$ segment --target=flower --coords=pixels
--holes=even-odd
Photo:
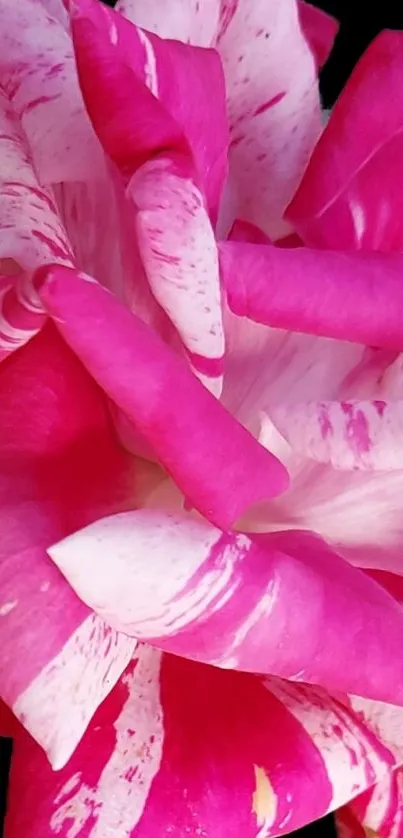
[[[91,0],[71,0],[67,11],[58,0],[0,0],[1,179],[0,198],[1,319],[0,324],[0,484],[1,502],[0,627],[1,732],[15,737],[6,838],[191,836],[253,838],[284,834],[336,808],[341,829],[368,827],[386,836],[399,825],[402,703],[401,464],[400,435],[400,238],[399,191],[388,167],[391,157],[399,163],[401,104],[391,109],[384,91],[396,91],[402,75],[400,35],[388,33],[377,40],[359,66],[322,135],[314,59],[300,28],[300,19],[320,64],[335,30],[326,19],[290,0],[169,3],[122,0],[116,13]]]

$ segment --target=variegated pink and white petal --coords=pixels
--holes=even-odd
[[[294,405],[280,404],[273,407],[270,414],[277,427],[298,455],[324,463],[328,463],[334,468],[343,470],[384,471],[403,470],[403,452],[399,451],[403,432],[403,402],[387,402],[382,400],[364,401],[349,401],[337,402],[309,402]]]
[[[49,560],[45,550],[53,541],[113,510],[132,507],[138,494],[139,481],[134,462],[124,454],[111,435],[108,413],[99,389],[49,323],[26,345],[0,366],[0,515],[1,519],[0,570],[0,693],[36,739],[45,749],[53,765],[58,768],[68,760],[98,705],[111,689],[130,659],[134,646],[133,641],[114,632],[85,607]]]
[[[18,124],[15,112],[6,96],[0,92],[0,260],[12,259],[25,270],[32,270],[39,266],[55,262],[72,266],[72,253],[50,192],[38,182],[31,155],[26,139]]]
[[[281,248],[237,242],[225,242],[220,245],[220,260],[223,282],[227,292],[229,305],[233,312],[269,326],[401,351],[403,347],[403,327],[399,315],[403,302],[403,289],[401,281],[403,258],[401,253],[351,253],[303,248]]]
[[[197,375],[216,396],[221,394],[225,344],[221,308],[221,295],[217,247],[213,231],[206,212],[202,195],[186,172],[179,166],[174,166],[168,158],[160,158],[142,166],[130,182],[128,192],[137,207],[136,226],[140,252],[149,282],[155,297],[176,327],[186,348],[191,365]]]
[[[350,249],[401,249],[403,239],[397,211],[401,201],[392,168],[395,162],[401,167],[401,134],[403,127],[403,111],[400,93],[403,78],[402,37],[400,32],[384,31],[377,37],[360,60],[334,108],[325,130],[313,153],[301,184],[287,211],[287,216],[307,243],[313,246]],[[377,190],[373,185],[376,176]]]
[[[306,0],[298,0],[298,9],[302,30],[314,55],[318,68],[321,68],[325,63],[330,53],[339,28],[339,23],[335,18],[321,9],[314,6]]]
[[[193,505],[212,522],[224,527],[230,526],[246,508],[258,501],[283,491],[288,483],[288,476],[283,466],[257,443],[249,433],[218,403],[160,338],[90,277],[83,281],[84,277],[64,268],[54,268],[42,277],[40,296],[60,332],[105,392],[136,426],[152,446],[161,462]],[[220,473],[220,481],[216,479],[217,469]]]
[[[371,711],[363,717],[357,717],[347,701],[329,698],[324,691],[271,678],[265,684],[254,676],[222,671],[161,653],[149,647],[141,647],[123,677],[96,714],[85,737],[67,767],[54,774],[40,750],[21,728],[16,728],[5,838],[70,838],[82,834],[92,838],[115,834],[129,838],[147,838],[151,834],[162,835],[168,830],[179,838],[195,833],[211,838],[223,833],[233,838],[255,838],[285,834],[344,804],[384,776],[395,763],[395,752],[373,729]],[[381,709],[387,719],[391,714],[391,707]],[[397,724],[401,710],[393,708]]]
[[[81,599],[116,629],[177,654],[221,667],[293,677],[343,692],[351,692],[381,700],[398,702],[402,694],[400,683],[402,675],[397,658],[403,631],[403,610],[389,594],[369,577],[347,564],[319,539],[308,533],[288,532],[260,535],[228,534],[186,516],[146,509],[109,517],[49,548],[48,552]]]
[[[41,183],[58,183],[62,181],[87,180],[104,175],[104,163],[102,150],[87,116],[78,83],[71,38],[61,18],[61,12],[55,7],[56,18],[51,9],[36,0],[22,0],[16,4],[0,0],[0,14],[2,25],[0,35],[0,85],[11,100],[28,140]]]
[[[319,98],[314,60],[300,28],[297,3],[292,0],[272,0],[269,5],[263,0],[251,3],[247,0],[239,0],[228,5],[232,10],[218,36],[217,48],[223,61],[226,83],[231,134],[230,163],[238,196],[237,216],[256,224],[275,239],[288,229],[280,219],[299,182],[321,129]]]
[[[211,0],[207,3],[202,3],[197,0],[152,0],[144,4],[143,0],[117,0],[116,9],[135,24],[158,35],[163,38],[176,40],[202,47],[210,47],[214,43],[220,23],[221,6],[230,5],[226,2],[221,4],[219,0]]]
[[[399,767],[388,774],[371,789],[358,796],[349,806],[342,809],[337,815],[337,825],[340,838],[344,838],[353,833],[364,836],[376,835],[380,838],[401,838],[403,831],[403,769]]]

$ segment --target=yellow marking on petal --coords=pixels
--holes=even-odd
[[[256,789],[252,798],[252,811],[256,814],[257,824],[259,827],[271,825],[274,821],[276,815],[277,805],[277,799],[273,788],[264,768],[254,765]]]
[[[372,829],[368,827],[364,827],[364,831],[367,838],[379,838],[378,833]]]

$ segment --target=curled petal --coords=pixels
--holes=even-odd
[[[103,519],[48,550],[51,556],[81,598],[117,629],[177,654],[225,667],[278,675],[321,684],[330,689],[351,692],[382,700],[399,702],[401,673],[391,649],[399,649],[403,630],[403,612],[395,600],[370,578],[349,566],[319,539],[307,534],[295,532],[260,535],[227,534],[186,517],[150,510],[141,510]],[[385,634],[378,626],[380,614],[384,614]]]
[[[93,280],[63,269],[56,268],[48,273],[39,295],[62,335],[104,390],[151,444],[162,463],[194,506],[210,520],[225,527],[231,525],[246,508],[264,497],[283,491],[288,483],[284,467],[254,440],[207,391],[188,370],[185,364],[142,322],[121,305],[115,298]],[[215,479],[218,469],[221,480]]]
[[[0,549],[0,694],[47,753],[54,767],[64,765],[76,746],[94,712],[113,686],[130,659],[135,645],[129,638],[119,635],[86,608],[48,559],[46,549],[53,541],[112,509],[120,509],[137,488],[134,470],[110,436],[108,416],[97,388],[49,323],[39,335],[0,366],[0,521],[2,535]]]
[[[128,838],[147,838],[151,834],[163,835],[168,826],[178,838],[186,838],[195,827],[210,838],[225,831],[228,836],[251,838],[270,834],[283,835],[343,804],[379,780],[394,766],[396,757],[387,740],[379,737],[373,725],[374,716],[383,715],[387,732],[401,721],[401,709],[379,705],[357,715],[346,697],[335,699],[319,689],[269,678],[264,684],[254,676],[217,670],[161,653],[148,647],[141,647],[118,685],[98,711],[72,761],[61,771],[53,774],[37,746],[20,729],[16,730],[5,838],[47,838],[87,830],[91,838],[117,833]]]
[[[154,295],[177,329],[189,354],[189,358],[195,371],[213,392],[220,395],[224,348],[224,337],[221,310],[221,298],[217,249],[213,231],[206,212],[202,195],[185,172],[175,171],[168,160],[160,159],[143,165],[130,183],[128,190],[138,209],[136,225],[141,257]]]
[[[222,75],[217,56],[188,46],[165,42],[133,26],[121,16],[88,0],[73,3],[72,24],[80,77],[89,112],[106,151],[130,180],[127,193],[138,210],[136,221],[140,250],[147,277],[154,295],[175,326],[190,356],[192,366],[217,395],[220,391],[224,342],[216,245],[204,197],[215,215],[225,171],[227,138]],[[214,132],[210,132],[210,96],[199,80],[206,76],[218,94],[218,123]],[[194,76],[201,93],[193,85]]]
[[[31,270],[41,265],[56,262],[71,266],[72,254],[50,192],[38,182],[30,152],[25,138],[19,126],[14,112],[6,96],[0,94],[0,259],[12,259],[26,270]]]
[[[214,41],[219,23],[220,11],[220,0],[211,0],[207,3],[202,3],[197,0],[168,0],[150,0],[146,4],[141,0],[117,0],[116,9],[135,24],[160,36],[167,39],[172,39],[204,47],[210,47]]]
[[[41,329],[46,320],[46,315],[40,302],[32,286],[31,277],[28,273],[15,276],[0,276],[0,361],[12,352],[21,347]]]
[[[336,246],[346,249],[388,249],[391,243],[397,251],[402,249],[402,234],[397,207],[401,205],[401,195],[398,188],[401,165],[401,134],[403,127],[403,108],[400,92],[403,79],[402,36],[400,32],[384,31],[372,43],[359,62],[333,109],[330,119],[313,153],[300,186],[285,214],[308,245],[331,248]],[[399,169],[395,170],[394,165],[397,160]]]
[[[223,278],[231,310],[258,322],[274,327],[398,350],[403,349],[403,329],[400,313],[403,302],[403,286],[401,281],[403,258],[401,254],[356,253],[351,254],[304,248],[287,249],[258,245],[250,245],[237,242],[225,242],[220,245],[220,258]]]

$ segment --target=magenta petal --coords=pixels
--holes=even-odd
[[[298,8],[302,30],[314,55],[318,68],[321,68],[325,63],[332,49],[333,43],[339,28],[339,24],[337,20],[330,15],[305,0],[298,0]]]
[[[401,224],[396,218],[401,201],[398,188],[401,156],[401,134],[403,127],[403,105],[400,91],[403,83],[403,35],[399,32],[383,31],[370,46],[359,62],[335,106],[325,130],[314,151],[300,186],[287,211],[287,216],[305,241],[312,246],[341,247],[348,249],[367,248],[387,249],[387,244],[396,234],[396,225],[400,234],[394,246],[401,250],[402,241]],[[399,167],[396,171],[393,164],[397,158]]]
[[[219,670],[158,653],[148,647],[141,647],[119,683],[97,713],[87,733],[68,766],[53,773],[40,750],[20,728],[16,730],[5,838],[70,838],[73,834],[142,838],[165,835],[168,826],[176,838],[188,838],[196,829],[210,838],[225,834],[231,838],[256,838],[268,834],[283,835],[339,807],[381,779],[395,765],[399,755],[390,739],[402,723],[402,708],[364,702],[357,712],[346,697],[332,698],[322,690],[269,678],[263,683],[253,676]]]
[[[47,753],[53,765],[58,768],[67,761],[99,704],[108,693],[129,661],[135,645],[129,638],[119,635],[85,607],[49,560],[45,550],[51,543],[109,511],[120,509],[129,492],[136,494],[136,474],[111,436],[108,417],[101,392],[49,323],[39,335],[0,366],[0,595],[0,693]]]
[[[210,520],[224,527],[231,525],[245,509],[258,500],[278,493],[286,489],[287,477],[284,467],[255,441],[200,384],[180,358],[176,357],[153,331],[127,310],[110,294],[93,280],[68,270],[56,268],[49,273],[39,295],[61,333],[108,395],[136,425],[152,446],[162,463],[194,506]]]
[[[356,253],[351,254],[304,248],[283,249],[274,247],[225,242],[220,245],[220,259],[223,279],[230,307],[233,312],[269,326],[321,336],[329,337],[398,350],[403,349],[403,323],[400,314],[403,304],[403,286],[402,282],[403,258],[401,254]]]
[[[403,611],[393,598],[369,577],[349,565],[319,539],[307,533],[287,532],[264,535],[228,534],[188,518],[152,510],[138,510],[98,521],[49,549],[50,555],[81,598],[115,628],[174,653],[223,667],[277,675],[324,685],[329,689],[355,693],[380,700],[399,702],[403,694],[402,669],[396,659],[403,634]]]

